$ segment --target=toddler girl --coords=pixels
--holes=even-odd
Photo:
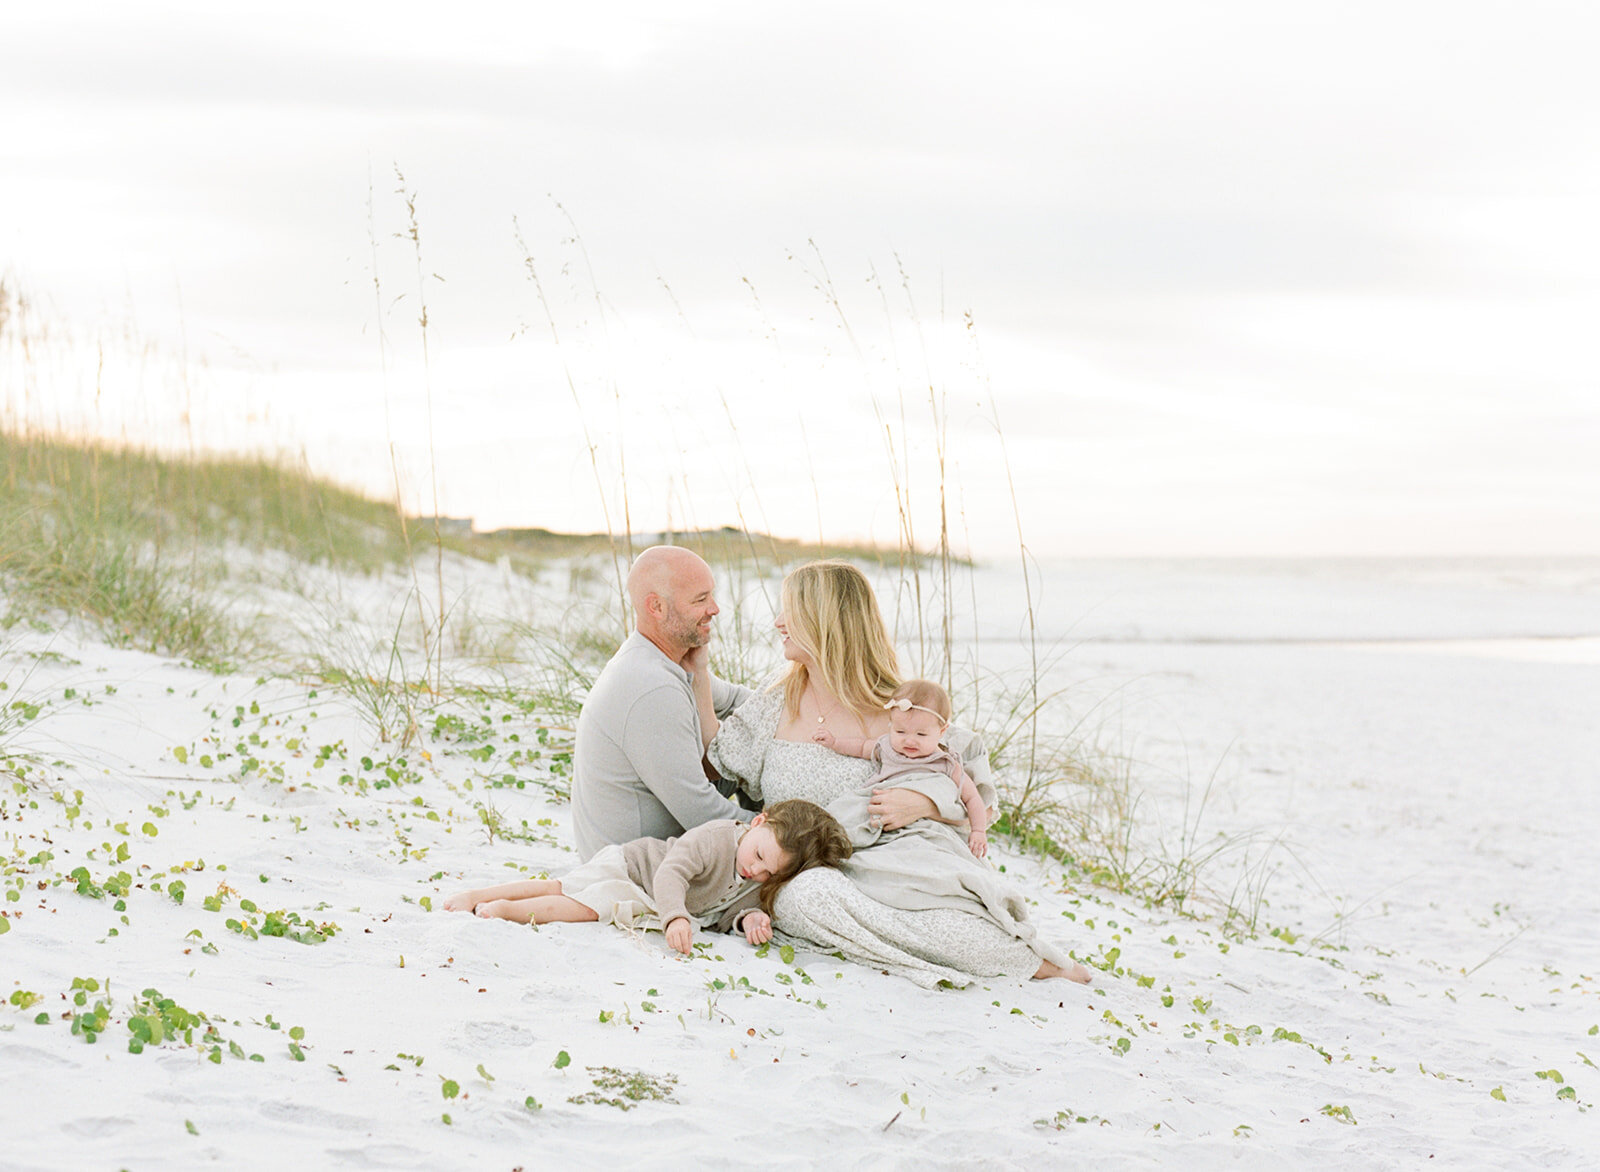
[[[910,680],[900,686],[884,706],[890,712],[891,732],[875,740],[839,737],[825,729],[818,729],[812,739],[842,754],[876,761],[881,768],[861,790],[867,796],[873,788],[902,784],[914,776],[923,781],[930,774],[942,775],[955,784],[970,821],[968,846],[974,856],[983,857],[987,851],[988,812],[974,785],[962,767],[960,756],[941,743],[953,712],[949,695],[939,684],[926,680]],[[847,809],[842,801],[830,807],[846,825],[856,822],[857,802],[852,799]]]
[[[689,956],[695,927],[710,925],[722,932],[741,930],[751,944],[763,944],[772,937],[771,909],[778,892],[792,877],[813,866],[835,866],[851,855],[849,836],[834,818],[812,802],[793,800],[776,803],[747,823],[727,819],[708,822],[672,839],[643,839],[606,847],[561,880],[528,880],[461,892],[443,901],[444,910],[472,910],[480,917],[539,923],[604,921],[624,926],[663,927],[669,945]]]

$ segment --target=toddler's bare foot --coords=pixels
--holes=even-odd
[[[1048,961],[1044,961],[1031,979],[1040,980],[1054,978],[1063,978],[1081,984],[1090,984],[1091,973],[1083,964],[1073,962],[1064,968]]]
[[[444,899],[441,906],[444,911],[472,911],[478,906],[478,896],[476,890],[470,890],[456,893]]]
[[[511,919],[510,909],[513,901],[500,899],[498,900],[490,900],[478,903],[474,909],[477,916],[485,918]]]

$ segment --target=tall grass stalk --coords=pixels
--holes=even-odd
[[[513,216],[513,234],[529,281],[533,286],[556,352],[561,364],[566,384],[575,406],[594,478],[611,556],[612,570],[616,580],[616,593],[622,638],[626,639],[630,632],[629,601],[621,567],[616,556],[616,538],[605,486],[599,467],[596,443],[590,429],[586,412],[564,349],[554,313],[546,296],[531,249],[525,244],[518,221]]]
[[[420,604],[423,594],[404,505],[402,481],[393,429],[389,380],[389,344],[382,287],[379,250],[374,207],[374,187],[369,164],[369,177],[366,206],[374,301],[374,325],[378,346],[386,444],[392,477],[395,515],[405,553],[405,560],[419,604],[417,608],[419,630],[425,646],[427,641],[427,619],[424,607]]]
[[[1031,786],[1037,763],[1039,696],[1039,640],[1032,581],[1033,559],[1026,542],[1013,469],[1000,420],[997,400],[985,375],[991,417],[1000,449],[1013,516],[1017,530],[1018,554],[1026,606],[1027,642],[1029,654],[1029,672],[1030,704],[1027,777]],[[970,310],[963,314],[967,332],[975,351],[979,350],[976,321]],[[985,369],[980,361],[979,370]]]
[[[948,407],[946,394],[937,387],[927,349],[925,332],[917,308],[910,277],[900,256],[896,252],[895,259],[910,316],[922,358],[934,439],[937,474],[939,528],[938,561],[942,597],[945,601],[940,611],[942,660],[945,666],[945,686],[948,691],[954,692],[953,564],[954,559],[950,540],[948,442]]]
[[[609,380],[617,419],[616,442],[623,517],[622,533],[626,557],[624,562],[631,567],[635,554],[626,461],[625,420],[620,385],[613,375]],[[583,262],[601,331],[603,346],[608,356],[611,350],[609,319],[586,243],[571,213],[560,201],[552,198],[552,203],[565,220],[571,232],[569,240],[578,250]],[[632,627],[630,619],[631,601],[624,590],[621,600],[624,613],[624,630]]]
[[[444,552],[439,505],[438,482],[429,345],[429,321],[426,296],[426,281],[417,208],[417,193],[407,189],[405,178],[397,165],[395,172],[399,186],[396,193],[402,197],[407,213],[407,237],[411,242],[415,259],[419,307],[418,324],[420,333],[429,458],[429,471],[436,561],[437,623],[433,641],[437,691],[443,689],[443,658],[442,645],[446,615],[443,567]]]

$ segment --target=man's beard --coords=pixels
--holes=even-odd
[[[666,628],[668,635],[676,642],[688,648],[698,647],[709,643],[709,631],[702,631],[698,625],[669,604],[668,622]]]

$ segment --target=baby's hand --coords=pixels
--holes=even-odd
[[[690,921],[682,916],[673,920],[666,926],[665,933],[668,944],[682,954],[687,956],[691,954],[691,945],[694,929]]]
[[[824,728],[818,728],[812,735],[813,741],[831,749],[835,746],[836,739],[835,735],[830,731]]]
[[[772,937],[772,922],[769,915],[760,911],[755,911],[746,915],[742,921],[744,933],[748,942],[752,945],[757,946],[768,942]]]
[[[986,856],[987,850],[987,837],[985,831],[974,831],[969,834],[968,842],[970,851],[975,857],[982,858]]]

